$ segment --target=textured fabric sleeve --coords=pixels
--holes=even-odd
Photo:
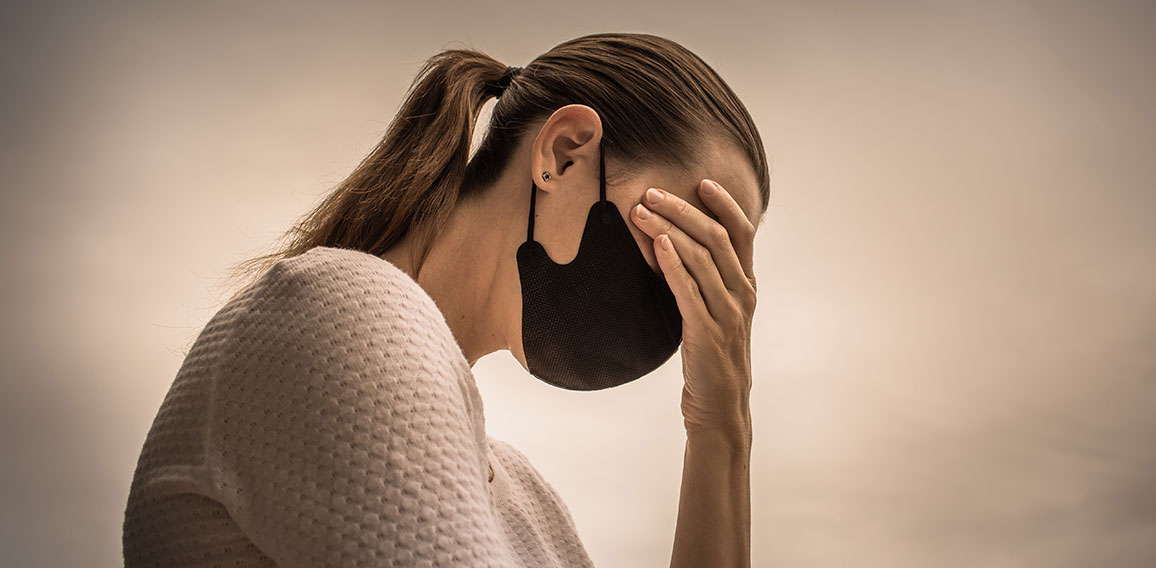
[[[509,566],[511,562],[490,502],[484,428],[479,430],[480,399],[471,398],[469,367],[436,305],[395,267],[365,261],[363,252],[345,251],[338,254],[310,254],[279,261],[235,302],[213,390],[208,446],[217,497],[254,544],[283,568],[327,566]]]

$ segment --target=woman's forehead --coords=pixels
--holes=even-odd
[[[713,180],[723,187],[726,192],[732,196],[754,227],[758,227],[762,211],[760,194],[756,177],[746,155],[735,150],[727,152],[717,153],[708,156],[703,165],[696,169],[675,193],[712,218],[717,220],[717,216],[703,203],[698,193],[698,184],[704,178]]]
[[[732,140],[726,137],[709,137],[703,147],[703,157],[698,174],[699,179],[706,178],[716,181],[733,197],[753,225],[757,227],[762,209],[762,200],[759,189],[758,178],[747,152]],[[695,206],[702,206],[701,201]]]
[[[752,224],[757,228],[762,214],[762,200],[755,172],[748,156],[733,143],[724,140],[704,145],[698,163],[677,168],[666,168],[659,166],[649,166],[640,176],[647,184],[670,192],[686,201],[713,219],[719,218],[702,202],[698,192],[699,183],[704,178],[716,181],[732,196]]]
[[[759,208],[749,204],[748,200],[749,193],[739,190],[734,189],[735,185],[724,183],[724,180],[711,178],[717,181],[734,199],[742,210],[742,212],[747,214],[747,218],[753,226],[758,227],[758,222]],[[687,194],[682,194],[676,193],[690,204],[714,220],[718,221],[718,215],[705,205],[702,199],[698,197],[697,186],[697,182]]]

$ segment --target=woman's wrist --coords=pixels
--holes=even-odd
[[[752,442],[752,429],[749,411],[723,423],[706,426],[700,425],[688,426],[686,430],[688,443],[697,446],[705,446],[727,448],[732,451],[749,453]]]

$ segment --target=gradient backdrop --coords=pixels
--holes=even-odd
[[[1156,47],[1156,10],[1151,2],[750,2],[504,2],[445,3],[75,2],[1,8],[0,245],[4,251],[0,295],[0,564],[7,566],[118,566],[123,509],[133,468],[150,422],[196,333],[227,297],[221,279],[228,264],[257,253],[347,174],[383,133],[422,60],[445,47],[475,47],[517,66],[565,39],[597,31],[644,31],[678,40],[715,67],[750,107],[772,159],[772,203],[756,244],[760,299],[754,330],[753,565],[803,567],[1156,567]],[[475,368],[491,434],[521,448],[566,500],[599,567],[666,566],[672,544],[682,459],[679,360],[623,388],[597,393],[562,392],[527,375],[508,352],[486,356]]]

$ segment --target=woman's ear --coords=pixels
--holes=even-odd
[[[592,174],[597,180],[598,172],[598,147],[602,138],[602,124],[598,113],[589,106],[578,104],[570,104],[557,109],[544,123],[533,142],[531,150],[531,174],[538,187],[545,192],[556,191],[577,184],[585,185]]]

